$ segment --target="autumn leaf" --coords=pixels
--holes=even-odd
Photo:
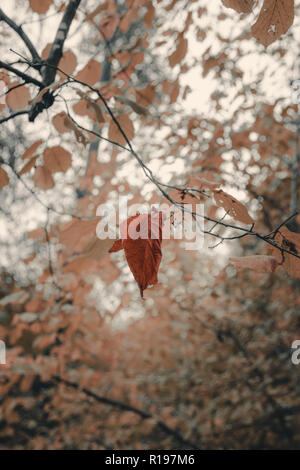
[[[111,39],[115,32],[116,31],[119,20],[119,15],[117,14],[106,14],[101,20],[99,24],[100,39],[105,40]]]
[[[115,242],[113,246],[109,251],[111,253],[124,249],[127,262],[132,273],[140,289],[141,296],[143,299],[143,292],[149,285],[153,285],[158,282],[157,275],[162,256],[161,250],[162,234],[162,212],[157,212],[149,214],[137,214],[124,221],[120,226],[120,230],[122,239]]]
[[[188,186],[191,188],[197,188],[197,189],[202,191],[206,189],[217,189],[220,185],[221,184],[213,181],[208,180],[205,177],[197,176],[189,179]]]
[[[156,91],[155,86],[154,86],[150,83],[149,83],[146,88],[137,90],[135,91],[137,103],[143,106],[148,106],[153,102],[156,95]]]
[[[231,8],[235,10],[240,13],[251,13],[254,4],[254,0],[222,0],[223,5],[226,7]]]
[[[245,269],[250,269],[254,271],[263,273],[266,272],[274,272],[278,265],[278,261],[275,257],[271,256],[261,255],[252,255],[254,256],[237,257],[233,258],[229,258],[229,263],[233,264],[237,271]]]
[[[34,179],[35,186],[45,190],[51,189],[54,185],[54,181],[52,177],[51,172],[44,166],[39,165],[36,169],[33,179]]]
[[[70,132],[71,130],[69,126],[68,128],[65,124],[65,121],[68,117],[65,111],[63,111],[57,114],[52,118],[52,122],[57,131],[60,133]]]
[[[147,28],[151,28],[152,26],[152,24],[155,18],[155,7],[154,7],[152,2],[148,2],[147,7],[148,11],[147,12],[144,16],[144,21],[146,29]]]
[[[188,43],[187,39],[184,38],[182,34],[180,34],[178,38],[178,42],[177,46],[175,50],[169,57],[169,63],[171,67],[174,67],[182,61],[186,55],[187,51]]]
[[[35,153],[37,149],[43,142],[44,141],[40,139],[32,144],[25,152],[22,157],[22,159],[28,159],[32,157]]]
[[[17,87],[7,94],[6,102],[9,107],[13,110],[21,110],[25,108],[28,104],[30,100],[30,94],[29,89],[25,86],[19,86],[19,82],[13,82],[12,84],[11,82],[9,89],[11,89],[17,86],[19,87]]]
[[[228,214],[236,220],[241,222],[245,224],[253,224],[254,220],[250,217],[246,208],[244,205],[232,196],[222,190],[214,190],[214,198],[218,206],[223,208]]]
[[[77,90],[77,94],[86,101],[87,110],[91,108],[94,112],[96,119],[99,123],[101,123],[105,122],[105,119],[102,112],[101,105],[90,98],[87,94],[82,92],[81,90]],[[90,117],[92,117],[95,121],[95,118],[91,114]]]
[[[300,255],[300,233],[291,232],[286,226],[283,226],[275,236],[275,240],[279,246],[295,254]],[[300,278],[300,259],[292,255],[293,254],[284,253],[284,258],[282,258],[281,251],[274,247],[272,250],[272,255],[276,258],[279,263],[282,263],[283,268],[292,276],[296,278]]]
[[[198,193],[197,196],[190,191],[177,189],[173,189],[175,190],[171,190],[168,194],[169,198],[175,203],[182,205],[188,204],[192,206],[192,211],[196,213],[199,213],[199,207],[198,205],[202,203],[202,201],[199,197]]]
[[[42,14],[46,13],[53,2],[53,0],[29,0],[29,3],[32,10],[37,13]]]
[[[44,164],[48,171],[52,173],[60,172],[64,172],[71,166],[72,160],[70,152],[66,151],[63,147],[59,146],[52,147],[46,148],[43,155],[44,159]]]
[[[1,189],[6,186],[9,182],[9,178],[6,171],[1,167],[0,168],[0,189]]]
[[[75,78],[78,80],[88,84],[88,85],[93,86],[96,82],[100,80],[101,76],[101,64],[94,59],[91,59],[81,71],[79,71]]]
[[[133,138],[134,134],[134,128],[133,124],[131,120],[127,114],[124,114],[117,117],[117,122],[118,120],[119,125],[125,134],[129,141]],[[119,129],[119,128],[115,123],[112,119],[109,126],[108,137],[111,141],[121,143],[119,144],[125,145],[126,141]]]
[[[83,256],[94,259],[98,261],[100,261],[108,252],[111,249],[115,242],[115,240],[107,238],[105,239],[93,238],[86,246],[83,251],[82,254]]]
[[[70,250],[75,251],[81,253],[85,249],[88,253],[90,248],[92,249],[92,247],[87,245],[92,241],[94,241],[96,232],[97,225],[99,222],[99,218],[88,220],[82,220],[74,219],[63,226],[61,230],[59,238],[59,242],[67,246]]]
[[[85,275],[85,273],[95,273],[99,268],[99,262],[96,260],[92,259],[82,256],[73,259],[69,262],[63,267],[63,272],[69,273],[80,274]]]
[[[294,0],[264,0],[259,16],[256,22],[252,27],[252,35],[266,47],[272,43],[288,31],[289,27],[293,24],[294,18]]]
[[[74,71],[77,65],[77,59],[74,53],[70,50],[66,50],[63,54],[63,56],[59,63],[58,67],[64,72],[69,75],[71,75]],[[57,72],[60,77],[64,80],[66,77],[66,75],[58,70]]]
[[[34,156],[36,157],[32,157],[23,167],[20,171],[19,174],[21,177],[24,174],[28,173],[35,165],[36,161],[38,158],[38,156]]]

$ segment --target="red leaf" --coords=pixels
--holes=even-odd
[[[153,212],[150,214],[136,214],[120,224],[121,240],[117,240],[109,251],[110,253],[118,251],[124,248],[126,259],[130,269],[140,289],[141,296],[143,299],[143,292],[149,285],[153,285],[158,282],[157,275],[162,256],[161,250],[162,234],[162,212]]]

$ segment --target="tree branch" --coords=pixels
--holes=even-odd
[[[45,87],[44,86],[43,83],[36,79],[19,70],[4,62],[0,61],[0,68],[3,68],[13,73],[21,78],[27,83],[31,83],[37,86],[41,89]]]
[[[80,387],[77,383],[66,380],[59,376],[54,376],[53,380],[58,383],[62,383],[71,388],[82,391],[88,396],[92,398],[101,403],[109,405],[118,408],[123,411],[130,411],[138,415],[143,419],[155,418],[149,413],[132,406],[119,401],[107,398],[99,395],[89,390],[84,387]],[[200,447],[192,443],[183,438],[181,434],[177,431],[172,429],[163,422],[159,420],[157,421],[157,425],[162,431],[178,440],[182,444],[196,450]]]
[[[2,20],[3,21],[9,25],[20,37],[23,41],[31,54],[34,63],[40,63],[41,59],[36,49],[29,38],[23,30],[21,25],[18,26],[15,22],[6,15],[0,7],[0,21]]]
[[[0,124],[1,124],[10,120],[10,119],[14,119],[16,117],[20,115],[28,114],[28,111],[26,110],[21,110],[23,111],[18,111],[10,115],[5,118],[0,119]]]
[[[43,79],[45,86],[49,85],[54,81],[56,73],[55,67],[57,66],[62,57],[64,43],[67,37],[69,30],[71,24],[81,1],[82,0],[70,0],[59,26],[47,60],[47,62],[51,67],[50,69],[46,66],[42,68],[42,73]]]

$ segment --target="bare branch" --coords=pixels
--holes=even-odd
[[[15,22],[6,15],[0,7],[0,21],[2,20],[3,21],[9,25],[20,37],[23,41],[31,54],[34,63],[40,63],[41,59],[36,49],[29,38],[23,30],[21,25],[18,26]]]
[[[64,379],[59,376],[54,376],[53,380],[58,383],[62,383],[71,388],[82,391],[88,396],[94,399],[99,402],[121,409],[123,411],[130,411],[138,415],[143,419],[155,418],[153,415],[140,409],[116,400],[110,399],[99,395],[89,390],[84,387],[80,387],[77,383]],[[177,431],[172,429],[162,421],[158,420],[157,423],[157,427],[159,428],[167,434],[172,436],[176,439],[182,444],[195,450],[200,448],[200,447],[189,441],[183,438],[183,436]]]
[[[19,70],[4,62],[0,61],[0,68],[3,68],[13,73],[21,78],[27,83],[31,83],[37,86],[41,89],[45,87],[44,86],[43,83],[36,79]]]
[[[10,119],[14,119],[16,117],[20,115],[28,114],[28,110],[21,110],[23,111],[18,111],[10,115],[5,118],[0,119],[0,124],[1,124],[10,120]]]

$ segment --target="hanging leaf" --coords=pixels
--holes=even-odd
[[[232,218],[245,224],[253,224],[254,220],[250,217],[246,208],[244,205],[232,196],[222,190],[214,190],[214,198],[218,206],[223,208]]]
[[[153,212],[150,214],[136,214],[120,224],[121,240],[117,240],[109,251],[111,253],[124,249],[127,262],[132,273],[140,289],[141,296],[143,299],[143,291],[149,286],[158,283],[157,275],[162,256],[161,250],[162,234],[162,212]]]

